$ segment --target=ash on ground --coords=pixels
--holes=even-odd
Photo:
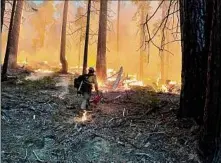
[[[134,163],[148,162],[171,163],[183,162],[194,163],[200,162],[196,154],[196,149],[198,128],[192,120],[188,119],[179,120],[175,117],[179,106],[179,95],[164,93],[157,93],[148,88],[142,87],[138,87],[122,92],[106,92],[101,103],[95,106],[91,106],[92,110],[86,114],[91,120],[83,122],[77,122],[73,119],[80,117],[83,113],[80,109],[80,105],[82,97],[77,94],[72,84],[73,77],[69,75],[63,76],[52,76],[34,81],[23,78],[19,78],[9,82],[2,82],[2,101],[1,118],[2,138],[1,159],[3,163],[14,162],[23,163],[27,162],[72,163],[70,162],[83,163],[91,162],[97,163],[101,162],[105,163],[112,162],[117,163],[121,162]]]

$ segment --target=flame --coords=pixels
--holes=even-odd
[[[85,109],[82,117],[81,120],[83,122],[87,120],[87,115],[86,117],[87,111]]]
[[[118,91],[122,91],[129,90],[131,86],[144,86],[144,85],[143,81],[141,81],[137,80],[137,76],[135,75],[128,74],[127,77],[127,79],[123,79],[126,77],[121,78],[121,80],[118,85],[118,87],[114,90]],[[107,80],[104,82],[98,81],[99,89],[101,91],[104,93],[111,91],[114,83],[117,79],[117,72],[115,70],[111,69],[107,69]]]
[[[169,85],[174,85],[178,83],[175,81],[171,81],[170,80]]]
[[[83,117],[74,117],[74,121],[78,123],[80,123],[84,122],[88,120],[87,113],[87,112],[85,109],[84,112],[82,116]]]
[[[48,64],[48,61],[44,61],[41,63],[45,64]]]
[[[166,93],[169,92],[167,86],[166,85],[162,85],[161,87],[161,91]]]
[[[36,70],[34,70],[34,72],[47,73],[52,73],[54,72],[50,70],[38,69]]]
[[[139,81],[135,79],[131,79],[129,80],[125,80],[124,84],[126,84],[128,86],[144,86],[144,85],[143,81]]]
[[[160,74],[157,78],[156,83],[157,86],[159,86],[159,82],[161,78],[161,76]]]
[[[114,74],[115,73],[117,72],[112,69],[107,69],[107,76],[110,76]]]
[[[113,86],[114,80],[115,82],[117,78],[116,71],[112,69],[107,69],[107,80],[104,82],[98,81],[99,90],[105,93],[111,91]],[[130,73],[127,77],[128,77],[125,81],[124,79],[125,77],[123,77],[119,83],[118,88],[115,90],[120,91],[129,90],[131,86],[144,86],[144,85],[143,81],[138,81],[136,75],[131,75]],[[47,69],[36,69],[30,76],[26,77],[26,81],[27,79],[32,80],[37,80],[42,78],[46,76],[50,76],[55,72]],[[56,86],[58,86],[63,85],[61,86],[66,86],[65,82],[60,82],[62,83],[57,83]],[[76,71],[76,68],[78,67],[72,67],[72,70]],[[63,93],[62,95],[58,97],[63,97]],[[47,64],[47,62],[43,62],[46,64]]]
[[[175,81],[170,81],[166,84],[161,85],[160,91],[167,93],[169,92],[175,94],[179,94],[180,92],[180,90],[181,84],[177,84],[179,83]]]
[[[19,62],[21,61],[19,61],[16,63],[20,66],[28,65],[28,64],[27,60],[23,60],[24,61]]]

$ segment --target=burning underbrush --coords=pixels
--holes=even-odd
[[[122,67],[117,71],[113,69],[107,69],[107,78],[104,83],[99,82],[99,89],[103,92],[117,91],[121,91],[130,90],[132,87],[137,86],[145,87],[146,86],[151,87],[153,88],[155,92],[160,92],[178,94],[180,93],[181,85],[181,84],[175,81],[169,80],[168,80],[164,83],[160,83],[160,78],[158,77],[155,81],[150,79],[148,79],[154,82],[150,83],[144,83],[144,82],[137,79],[137,75],[135,74],[125,74],[123,71],[123,67]],[[59,74],[59,68],[57,67],[49,66],[49,64],[45,61],[37,63],[33,63],[31,69],[29,65],[29,68],[28,65],[27,61],[25,61],[18,64],[25,66],[28,68],[31,70],[30,76],[29,74],[25,79],[34,81],[36,80],[40,80],[46,77],[52,77],[58,74]],[[74,76],[77,76],[82,71],[82,67],[70,67],[68,72]]]
[[[158,92],[170,93],[175,94],[180,94],[181,88],[181,83],[179,83],[175,81],[167,80],[165,84],[160,84],[162,85],[154,83],[153,86],[154,89]]]

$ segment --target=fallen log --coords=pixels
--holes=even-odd
[[[123,67],[120,67],[120,68],[117,78],[112,87],[112,90],[115,90],[118,86],[122,76],[123,71]]]

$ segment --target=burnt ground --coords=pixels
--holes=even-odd
[[[77,95],[72,85],[67,85],[62,81],[70,79],[70,75],[65,77],[47,77],[43,79],[35,81],[27,81],[22,78],[1,83],[2,92],[1,97],[1,157],[2,163],[24,163],[29,162],[33,163],[37,162],[58,163],[85,163],[89,162],[94,163],[150,163],[154,162],[158,163],[195,163],[200,162],[196,154],[197,134],[198,129],[195,123],[189,119],[177,120],[176,113],[179,106],[179,96],[177,95],[158,93],[152,91],[148,88],[134,88],[128,91],[104,93],[104,98],[102,102],[96,106],[91,106],[92,110],[87,113],[88,120],[84,122],[76,122],[74,118],[82,116],[80,108],[81,97]]]

